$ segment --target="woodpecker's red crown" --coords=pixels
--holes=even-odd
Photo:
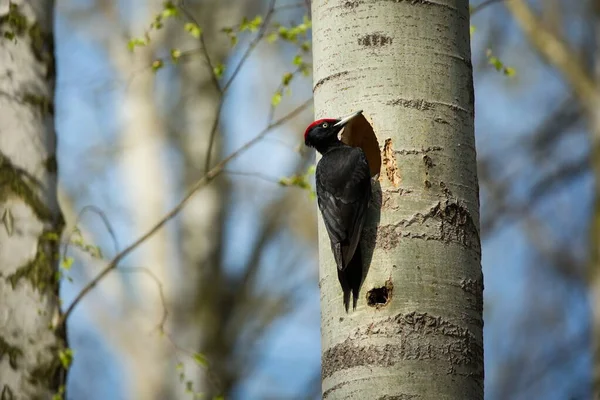
[[[304,139],[306,140],[307,136],[311,129],[312,129],[317,126],[326,123],[330,125],[328,126],[332,126],[340,120],[336,119],[329,119],[325,118],[327,119],[320,119],[313,122],[306,128],[304,135]]]

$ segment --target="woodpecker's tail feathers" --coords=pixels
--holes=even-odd
[[[338,279],[343,291],[343,300],[346,312],[349,312],[350,295],[352,294],[353,302],[353,310],[355,310],[357,306],[360,286],[362,282],[362,257],[359,244],[352,258],[344,270],[338,270]]]

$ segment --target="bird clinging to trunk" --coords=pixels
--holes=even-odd
[[[320,119],[310,124],[304,134],[306,145],[315,148],[322,156],[316,167],[316,192],[320,211],[331,242],[331,247],[337,266],[338,279],[344,292],[343,299],[345,308],[348,312],[350,295],[352,293],[354,310],[357,304],[359,289],[362,282],[363,264],[359,243],[371,195],[371,174],[365,153],[361,148],[349,146],[341,141],[338,136],[342,129],[354,118],[363,113],[361,110],[339,119]]]

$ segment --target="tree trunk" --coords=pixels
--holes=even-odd
[[[166,160],[168,147],[165,126],[156,103],[156,76],[150,67],[165,39],[165,29],[153,32],[151,41],[147,46],[136,48],[133,54],[127,50],[127,43],[122,36],[115,35],[111,44],[111,56],[123,86],[123,103],[120,109],[121,127],[120,136],[121,144],[119,165],[121,170],[125,196],[129,205],[131,238],[138,238],[166,214],[172,192]],[[158,330],[165,308],[169,309],[172,303],[174,268],[177,259],[172,238],[166,229],[161,229],[141,246],[130,265],[148,270],[156,279],[143,273],[126,276],[133,282],[134,290],[126,309],[129,322],[120,339],[128,355],[126,359],[131,376],[127,398],[146,400],[172,398],[171,378],[176,374],[173,347]],[[133,37],[141,37],[148,24],[161,9],[162,0],[152,0],[137,9],[130,26]],[[161,301],[161,288],[165,304]]]
[[[379,141],[383,163],[378,185],[374,185],[373,201],[363,235],[362,249],[372,250],[372,257],[356,311],[346,314],[326,231],[319,217],[320,278],[322,319],[322,390],[324,399],[388,399],[392,398],[483,399],[483,279],[480,262],[479,209],[474,132],[474,103],[469,28],[468,0],[420,1],[357,0],[342,2],[313,1],[312,5],[314,52],[314,92],[317,117],[335,117],[362,108]]]
[[[0,213],[2,220],[0,227],[0,371],[0,399],[48,398],[64,388],[65,372],[59,359],[59,351],[64,348],[64,332],[56,334],[51,326],[59,314],[58,283],[58,239],[62,233],[63,221],[56,195],[57,168],[54,123],[54,95],[55,73],[53,38],[53,1],[40,1],[0,0]]]
[[[177,234],[181,239],[178,244],[182,264],[178,287],[181,294],[174,306],[171,322],[179,345],[184,348],[197,351],[208,357],[207,349],[214,350],[213,346],[204,346],[216,325],[213,310],[218,310],[221,303],[206,293],[211,291],[206,286],[215,286],[213,271],[221,269],[220,259],[224,205],[223,198],[223,180],[217,179],[197,193],[182,211]],[[178,70],[181,90],[180,101],[174,121],[178,122],[174,134],[183,165],[183,187],[188,188],[204,173],[213,124],[218,115],[221,96],[212,79],[213,72],[200,53],[178,65]],[[206,43],[210,45],[210,55],[212,63],[223,62],[230,50],[228,38],[219,31],[224,27],[233,25],[241,19],[242,7],[233,7],[229,1],[212,0],[187,4],[186,8],[202,28]],[[227,355],[219,354],[219,358],[214,361],[210,358],[210,369],[200,368],[193,359],[184,356],[186,379],[191,380],[195,391],[207,395],[218,390],[214,386],[215,374],[218,382],[222,382],[220,374],[214,370],[214,363],[228,359]],[[184,49],[200,47],[199,41],[183,30],[180,24],[175,24],[169,38],[175,47]],[[219,160],[221,152],[220,133],[216,132],[211,153],[212,164]],[[185,392],[186,387],[177,380],[181,399],[189,397]]]

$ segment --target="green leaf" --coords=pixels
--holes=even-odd
[[[95,245],[86,244],[83,249],[84,251],[94,258],[102,258],[102,253],[100,247]]]
[[[258,30],[262,24],[263,21],[262,16],[258,15],[260,16],[255,17],[249,24],[249,28],[251,32],[254,32]]]
[[[137,47],[142,47],[147,45],[147,41],[142,38],[132,38],[134,39],[130,39],[127,45],[129,50],[129,51],[133,52],[136,46]]]
[[[154,21],[151,23],[150,27],[151,29],[155,29],[157,30],[162,28],[163,26],[162,19],[162,15],[160,14],[156,16]]]
[[[60,351],[59,350],[58,356],[60,361],[62,365],[67,370],[72,363],[74,353],[72,349],[68,348],[67,348]]]
[[[237,36],[235,34],[231,34],[233,35],[230,35],[230,43],[231,47],[233,47],[237,44],[238,40]]]
[[[248,21],[247,17],[243,17],[242,21],[239,26],[239,31],[242,32],[250,29],[249,24],[249,19]]]
[[[202,30],[197,24],[189,22],[184,25],[184,27],[185,31],[189,33],[192,37],[198,38],[202,35]]]
[[[293,74],[289,72],[283,75],[282,82],[283,86],[288,86],[291,81],[293,78]]]
[[[293,60],[293,64],[298,66],[302,64],[303,63],[303,59],[302,56],[298,55],[296,55]]]
[[[55,232],[45,232],[43,236],[43,238],[49,241],[58,242],[60,239],[59,235]]]
[[[225,69],[225,65],[221,64],[223,63],[218,63],[213,69],[213,72],[217,79],[221,79],[224,73]]]
[[[311,71],[308,64],[304,64],[300,67],[300,71],[303,75],[304,76],[308,77],[310,75]]]
[[[470,35],[473,35],[475,33],[476,29],[477,28],[473,25],[470,25]]]
[[[269,43],[273,43],[277,40],[279,36],[277,32],[273,32],[269,34],[268,34],[266,38],[267,42]]]
[[[306,52],[310,51],[310,42],[308,41],[304,41],[301,46],[301,50],[304,52]]]
[[[488,63],[494,67],[498,71],[509,77],[516,75],[516,71],[514,68],[506,66],[499,58],[494,55],[491,49],[487,49],[486,54],[488,59]]]
[[[293,41],[294,37],[292,32],[287,28],[283,26],[280,26],[278,29],[278,34],[281,39],[288,41]]]
[[[57,392],[52,396],[52,400],[63,400],[66,389],[65,390],[65,385],[60,385]]]
[[[72,257],[66,257],[62,260],[61,265],[61,267],[65,270],[70,270],[74,262],[74,258]]]
[[[194,353],[193,358],[196,363],[201,366],[205,368],[209,367],[208,366],[208,361],[205,357],[205,356],[199,353]]]
[[[167,2],[165,3],[169,3],[169,5],[165,5],[165,7],[160,15],[164,18],[174,17],[178,15],[179,12],[176,6],[171,2]]]
[[[282,99],[282,93],[278,91],[279,92],[274,93],[273,97],[272,95],[271,103],[273,107],[275,107],[280,104],[280,103]]]
[[[154,61],[153,60],[152,67],[153,72],[156,72],[162,68],[163,68],[164,64],[164,62],[160,59],[158,59]]]
[[[170,53],[172,61],[174,62],[178,62],[178,61],[181,56],[181,50],[177,49],[171,49]]]
[[[183,371],[184,367],[183,363],[182,362],[178,362],[176,365],[176,371]]]

